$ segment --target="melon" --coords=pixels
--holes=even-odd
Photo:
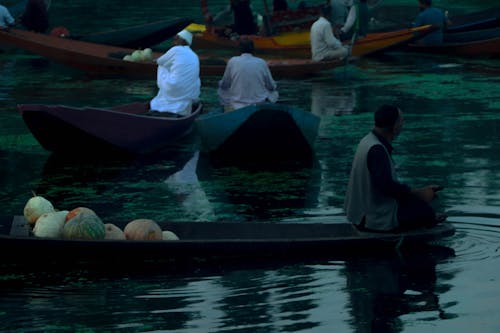
[[[79,213],[85,212],[85,213],[97,215],[92,209],[85,207],[78,207],[69,211],[66,217],[66,221],[68,221]]]
[[[137,219],[130,222],[125,226],[124,231],[125,237],[129,240],[162,240],[163,238],[162,231],[160,227],[154,220],[148,219]]]
[[[56,212],[46,213],[42,215],[38,218],[34,227],[33,232],[36,237],[46,237],[57,238],[61,237],[63,228],[65,223],[65,219],[68,211],[58,211]]]
[[[162,230],[162,239],[165,240],[171,241],[172,240],[179,240],[179,237],[173,232],[168,230],[164,230],[163,232]]]
[[[120,240],[125,240],[126,238],[124,232],[117,226],[111,223],[106,223],[105,226],[105,239]]]
[[[63,228],[62,233],[62,237],[65,239],[94,240],[105,239],[105,228],[104,224],[99,217],[95,214],[90,213],[86,212],[80,212],[66,222]]]
[[[151,48],[147,48],[142,51],[142,56],[144,61],[149,61],[153,59],[152,49]]]
[[[23,210],[23,215],[30,225],[34,225],[40,216],[46,213],[50,213],[55,212],[55,210],[51,202],[45,198],[41,196],[34,196],[28,200]]]
[[[132,61],[136,62],[141,61],[142,61],[142,51],[140,50],[135,50],[131,55]]]

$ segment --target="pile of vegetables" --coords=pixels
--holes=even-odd
[[[135,50],[132,54],[128,54],[123,57],[123,60],[127,61],[136,62],[148,62],[153,60],[153,55],[152,50],[153,49],[147,48],[143,50]]]
[[[33,234],[37,237],[88,240],[98,240],[102,239],[117,240],[179,240],[178,236],[171,231],[163,230],[154,220],[148,219],[137,219],[129,222],[123,230],[111,223],[104,223],[101,219],[92,209],[85,207],[78,207],[71,210],[56,210],[51,202],[42,196],[35,195],[28,200],[24,207],[23,214],[28,223],[32,228]]]

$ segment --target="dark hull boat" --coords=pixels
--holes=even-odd
[[[161,149],[187,134],[192,128],[195,118],[201,113],[202,105],[198,105],[189,116],[181,117],[158,117],[145,115],[149,108],[148,103],[135,103],[108,108],[76,107],[58,105],[20,104],[18,108],[22,115],[24,121],[34,136],[43,147],[49,151],[65,153],[79,151],[99,152],[104,151],[112,151],[136,154],[145,154]]]
[[[213,112],[202,115],[195,122],[197,131],[201,138],[201,151],[222,158],[253,160],[262,159],[302,158],[312,156],[320,121],[319,117],[311,113],[283,104],[264,103],[249,106],[229,112]]]
[[[192,22],[192,20],[185,18],[177,18],[169,20],[164,20],[137,25],[124,28],[83,35],[81,36],[70,36],[71,38],[94,43],[110,45],[135,49],[142,49],[154,46],[165,41],[174,36]]]
[[[409,248],[435,242],[454,234],[454,227],[447,222],[431,228],[418,229],[401,233],[381,233],[360,231],[349,223],[293,223],[271,222],[157,222],[163,230],[173,231],[180,240],[133,241],[129,240],[68,240],[56,238],[39,238],[32,235],[31,228],[22,216],[0,218],[0,257],[20,264],[27,261],[41,265],[52,262],[71,264],[79,261],[102,262],[112,266],[114,262],[124,262],[130,265],[134,263],[150,260],[162,260],[183,262],[195,260],[200,263],[210,259],[257,258],[272,260],[279,258],[291,260],[326,258],[342,258],[368,256],[376,253],[393,252],[400,248]],[[127,223],[112,222],[123,230]]]

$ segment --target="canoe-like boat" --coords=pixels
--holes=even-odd
[[[106,151],[114,151],[123,153],[144,154],[156,151],[172,143],[186,134],[192,129],[194,119],[201,113],[202,107],[201,103],[197,105],[189,116],[177,117],[150,116],[145,114],[149,108],[149,103],[134,103],[107,108],[83,107],[82,108],[60,105],[19,104],[18,108],[26,125],[37,140],[46,150],[65,153],[77,151],[97,152]]]
[[[204,114],[195,120],[195,127],[201,139],[201,151],[223,158],[238,159],[271,159],[311,157],[320,122],[319,117],[309,112],[280,103],[264,103],[249,106],[229,112],[215,111]]]
[[[188,18],[176,18],[172,19],[156,21],[138,25],[131,26],[119,29],[105,31],[83,35],[71,35],[68,37],[75,39],[94,43],[110,45],[136,49],[142,49],[154,46],[165,41],[173,36],[190,24],[192,20]]]
[[[409,44],[402,48],[406,51],[423,53],[440,54],[455,56],[477,57],[496,58],[500,57],[500,36],[498,29],[488,30],[483,30],[460,33],[453,38],[449,37],[445,38],[445,42],[439,45],[431,45]],[[473,39],[476,38],[481,38],[477,36],[484,36],[487,38],[481,39]]]
[[[7,31],[0,29],[0,44],[7,44],[47,58],[51,60],[83,71],[92,77],[107,77],[112,76],[151,79],[156,79],[157,65],[155,61],[134,62],[122,60],[124,56],[136,50],[132,49],[87,42],[26,31],[12,28]],[[268,64],[273,75],[277,77],[293,77],[316,74],[320,72],[344,65],[344,62],[337,61],[315,62],[304,59],[293,59],[283,58],[269,60]],[[204,57],[200,56],[200,76],[222,76],[227,62],[227,58]],[[153,59],[160,57],[163,53],[153,52]]]
[[[274,36],[265,36],[253,35],[245,36],[253,40],[256,52],[260,54],[268,54],[286,57],[290,57],[311,58],[310,45],[310,31],[301,31],[299,32],[290,32],[281,34]],[[389,32],[370,33],[365,37],[357,39],[352,48],[351,55],[358,57],[367,55],[411,42],[420,38],[431,31],[433,27],[429,25],[419,27],[403,29]],[[208,29],[202,32],[194,33],[193,49],[222,49],[237,50],[239,41],[231,39],[217,34]]]
[[[157,222],[162,229],[172,231],[178,236],[180,240],[166,241],[98,240],[68,240],[56,238],[39,238],[32,235],[31,228],[22,216],[0,218],[0,258],[13,260],[19,264],[26,260],[40,264],[52,262],[73,263],[80,261],[101,261],[110,265],[116,262],[131,264],[148,260],[188,261],[221,258],[256,258],[272,260],[278,258],[291,259],[346,258],[354,256],[370,256],[377,252],[394,251],[398,248],[404,248],[438,241],[454,234],[454,226],[446,222],[431,228],[426,228],[400,233],[383,233],[360,231],[348,223],[233,222]],[[102,221],[106,223],[112,223],[123,229],[128,222]]]
[[[370,15],[372,19],[369,27],[370,31],[390,31],[405,28],[414,21],[418,13],[416,6],[412,5],[394,5],[384,4],[371,10]],[[457,11],[450,7],[449,16],[450,23],[445,30],[445,34],[450,33],[463,32],[482,29],[488,29],[498,27],[500,22],[500,7],[493,7],[472,12]]]

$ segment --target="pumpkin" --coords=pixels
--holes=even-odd
[[[61,236],[63,227],[64,227],[66,215],[67,215],[68,211],[59,211],[57,212],[45,213],[38,218],[34,227],[33,232],[36,237],[48,237],[57,238]]]
[[[124,233],[119,227],[115,225],[110,223],[106,223],[105,226],[105,239],[120,240],[125,240],[126,238]]]
[[[66,221],[68,221],[79,213],[85,212],[85,213],[97,215],[92,209],[85,207],[77,207],[68,212],[67,216],[66,217]]]
[[[92,240],[105,239],[105,228],[104,224],[99,217],[95,214],[90,213],[86,212],[80,212],[65,223],[62,232],[62,237],[65,239],[75,239]]]
[[[124,232],[126,239],[131,240],[161,240],[163,239],[161,227],[153,220],[149,219],[137,219],[128,223],[124,228]]]
[[[34,196],[28,200],[23,210],[23,215],[30,225],[34,225],[40,216],[46,213],[51,213],[56,211],[50,201],[41,196]]]
[[[179,237],[173,232],[168,230],[164,230],[163,232],[162,230],[162,239],[165,240],[171,241],[172,240],[179,240]]]

